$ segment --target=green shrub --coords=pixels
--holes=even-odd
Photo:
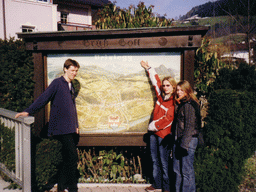
[[[256,73],[255,66],[250,66],[249,64],[245,63],[241,63],[238,68],[237,70],[233,70],[231,76],[232,76],[231,81],[231,88],[235,90],[239,90],[242,91],[246,90],[251,91],[256,91]]]
[[[49,182],[52,180],[57,173],[59,164],[62,162],[62,158],[61,151],[62,146],[61,143],[56,140],[50,139],[44,139],[39,143],[38,143],[36,147],[35,168],[36,179],[37,189],[38,191],[42,191],[47,184],[51,184]]]
[[[15,171],[15,129],[10,129],[4,126],[4,124],[1,124],[0,127],[0,162],[4,164],[10,171]]]
[[[198,191],[208,191],[206,192],[217,191],[223,192],[230,191],[238,191],[238,187],[241,181],[244,168],[244,164],[247,158],[251,157],[256,148],[255,126],[256,122],[255,118],[256,114],[256,95],[251,92],[238,92],[234,90],[217,90],[212,92],[208,101],[209,103],[208,115],[205,119],[206,124],[204,128],[205,132],[205,140],[206,146],[199,147],[196,154],[195,165],[196,179]]]
[[[79,154],[79,158],[78,169],[80,174],[80,178],[81,182],[96,182],[105,183],[114,182],[112,183],[121,182],[135,182],[135,178],[134,180],[133,177],[136,173],[142,175],[141,157],[139,155],[135,158],[136,154],[130,155],[133,151],[131,148],[127,147],[123,150],[120,150],[120,148],[114,147],[96,147],[98,148],[92,147],[94,148],[78,149]],[[140,150],[137,148],[138,152]]]
[[[256,73],[255,66],[251,66],[245,63],[240,63],[239,67],[237,69],[231,70],[233,69],[224,68],[219,70],[219,74],[216,78],[215,82],[212,85],[212,86],[214,90],[221,89],[230,89],[242,91],[248,90],[246,91],[256,91]]]
[[[36,191],[42,191],[45,186],[47,185],[56,174],[58,170],[58,166],[62,160],[61,149],[62,145],[56,140],[42,139],[43,140],[36,145],[36,151],[35,158],[31,159],[35,161],[35,183],[33,185]],[[11,129],[6,127],[2,124],[0,126],[0,155],[1,163],[3,163],[9,171],[15,171],[15,129]],[[9,188],[17,188],[17,186],[11,183]],[[3,175],[8,182],[13,182],[4,175]]]
[[[15,173],[15,130],[14,128],[12,129],[5,127],[4,124],[1,124],[0,127],[0,162],[4,164],[9,171],[14,171]],[[4,173],[0,171],[0,176],[6,181],[11,183],[5,188],[8,189],[14,189],[18,188],[21,189],[20,186],[15,183]]]
[[[0,59],[1,67],[0,74],[0,107],[3,108],[15,111],[22,111],[32,103],[33,99],[34,83],[32,79],[33,77],[33,66],[32,57],[30,53],[26,51],[24,42],[21,40],[15,40],[12,38],[9,40],[0,40]]]

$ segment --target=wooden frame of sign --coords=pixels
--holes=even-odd
[[[34,98],[36,98],[45,90],[48,85],[47,63],[49,54],[78,54],[91,53],[89,54],[107,53],[123,54],[130,53],[132,54],[145,52],[150,53],[172,52],[179,53],[180,55],[179,71],[180,75],[179,79],[184,80],[188,80],[193,87],[194,81],[194,61],[196,49],[201,46],[201,38],[205,35],[209,28],[205,26],[194,26],[191,27],[150,28],[130,29],[104,30],[80,31],[49,32],[41,33],[18,33],[18,37],[23,39],[26,45],[26,49],[32,52],[34,65],[34,77],[35,85]],[[145,146],[146,144],[144,138],[146,131],[138,132],[106,132],[88,132],[80,134],[80,139],[79,146]],[[48,111],[47,106],[35,115],[36,119],[35,126],[40,130],[48,120]]]

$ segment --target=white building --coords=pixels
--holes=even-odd
[[[3,39],[13,37],[17,38],[16,33],[21,32],[43,32],[48,31],[71,30],[87,30],[93,28],[92,23],[92,16],[93,10],[96,10],[101,7],[109,1],[107,0],[0,0],[0,38]]]
[[[249,63],[249,57],[248,44],[246,43],[242,43],[240,44],[231,45],[230,48],[230,52],[226,53],[221,57],[223,58],[229,58],[234,60],[238,59],[242,59]],[[251,42],[251,46],[250,53],[251,57],[254,56],[255,56],[255,52],[256,42]],[[253,62],[252,57],[250,62]]]

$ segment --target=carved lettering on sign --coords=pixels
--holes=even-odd
[[[108,41],[106,40],[85,40],[84,43],[85,46],[88,47],[92,47],[103,48],[108,46]]]
[[[120,39],[119,41],[119,45],[124,46],[130,46],[128,47],[135,46],[139,46],[140,44],[140,39],[136,39],[128,40]]]

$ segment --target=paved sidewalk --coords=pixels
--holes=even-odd
[[[78,192],[145,192],[145,188],[151,185],[149,184],[80,184],[82,183],[78,184],[78,188],[79,188]],[[13,190],[5,189],[5,190],[3,189],[9,185],[9,184],[10,183],[6,182],[0,177],[0,192],[20,192],[23,190],[15,189],[16,190],[12,189]],[[51,188],[51,192],[57,192],[57,190],[56,185],[52,190]]]
[[[3,189],[7,187],[11,184],[9,183],[4,181],[0,175],[0,192],[21,192],[21,190],[15,189],[17,190],[11,189],[13,190],[5,189],[5,190]]]
[[[78,184],[78,192],[145,192],[145,188],[151,185],[149,184]],[[57,192],[57,190],[55,186],[51,191],[52,192]]]

